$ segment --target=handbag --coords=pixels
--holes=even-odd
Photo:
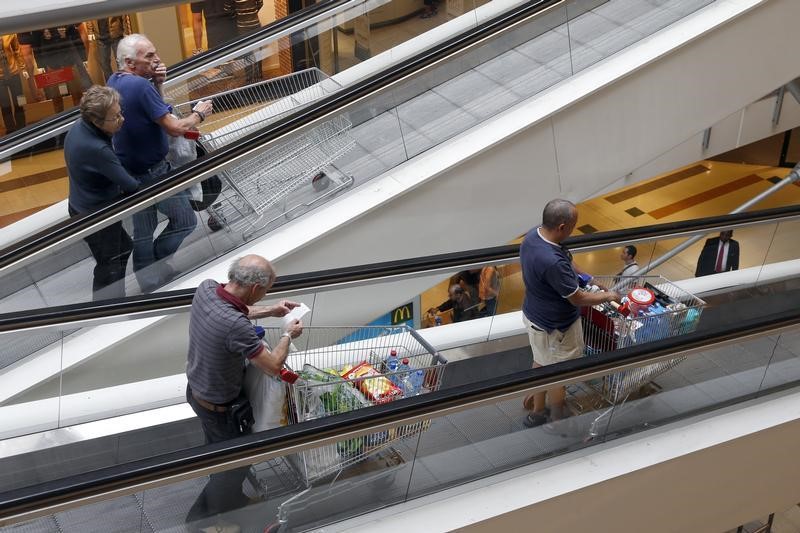
[[[247,434],[251,433],[254,422],[253,410],[249,400],[242,392],[239,395],[229,407],[228,411],[230,419],[238,428],[239,434]]]

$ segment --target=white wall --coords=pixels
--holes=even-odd
[[[466,134],[421,157],[441,157],[449,150],[459,152],[461,160],[388,200],[366,208],[364,216],[320,234],[309,244],[279,257],[280,272],[298,272],[506,243],[539,222],[542,206],[556,195],[577,201],[594,197],[598,192],[622,186],[730,149],[800,123],[800,110],[790,96],[785,99],[781,123],[777,129],[771,125],[773,99],[756,101],[797,76],[800,71],[800,55],[780,52],[800,47],[800,34],[793,29],[794,20],[800,20],[800,1],[771,0],[668,54],[610,81],[601,88],[581,94],[581,87],[593,87],[631,62],[640,61],[646,42],[578,75],[491,122],[487,128],[505,129],[521,116],[541,117],[494,144],[480,146]],[[709,151],[701,151],[702,133],[709,125],[714,126]],[[414,174],[409,164],[393,174]],[[554,106],[552,102],[559,99],[565,102]]]

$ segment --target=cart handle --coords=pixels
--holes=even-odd
[[[441,364],[445,364],[449,361],[444,357],[427,342],[417,331],[412,328],[405,326],[407,330],[415,340],[421,344],[428,352],[433,354],[434,360]]]

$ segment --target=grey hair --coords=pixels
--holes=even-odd
[[[570,224],[576,219],[576,208],[575,204],[567,200],[561,199],[553,199],[547,203],[543,211],[542,220],[542,226],[548,229],[556,229],[562,224]]]
[[[137,45],[141,42],[145,41],[150,42],[150,40],[143,34],[134,33],[126,36],[120,40],[117,46],[117,55],[116,57],[119,68],[123,68],[126,63],[126,59],[136,59],[137,49]]]
[[[228,277],[229,281],[245,287],[253,286],[270,287],[275,277],[275,273],[269,262],[265,265],[243,264],[242,258],[237,258],[231,265],[228,272]]]
[[[96,85],[94,85],[86,91],[81,99],[79,108],[81,116],[84,120],[91,123],[104,121],[108,110],[116,103],[120,103],[120,95],[114,88]]]

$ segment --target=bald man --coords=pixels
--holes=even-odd
[[[279,342],[269,349],[256,334],[251,319],[267,317],[282,317],[300,304],[285,300],[270,306],[254,305],[263,299],[275,280],[275,272],[269,261],[259,255],[248,255],[234,261],[228,272],[228,283],[222,284],[206,279],[197,289],[191,306],[189,330],[190,335],[187,368],[187,400],[201,421],[206,444],[218,442],[251,432],[250,425],[238,419],[239,406],[244,404],[243,381],[246,360],[269,375],[278,375],[288,354],[291,340],[302,334],[302,322],[295,320],[286,325]],[[245,468],[214,474],[186,516],[188,522],[193,522],[244,506],[248,500],[240,489],[247,472]]]

